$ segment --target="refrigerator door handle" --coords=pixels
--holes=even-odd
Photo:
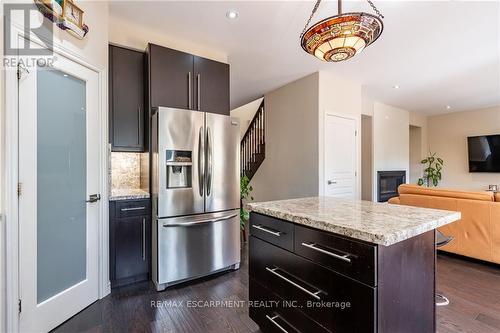
[[[207,196],[210,196],[212,188],[212,180],[213,162],[212,157],[213,159],[213,150],[212,135],[210,127],[207,127],[207,177],[206,192]]]
[[[198,179],[199,193],[201,197],[203,197],[204,189],[204,175],[205,177],[204,170],[205,163],[204,152],[204,140],[203,125],[199,130],[198,151]]]
[[[169,224],[163,224],[163,227],[170,227],[189,226],[193,226],[206,223],[211,223],[218,222],[231,219],[236,217],[239,215],[236,213],[228,216],[226,216],[215,218],[210,218],[196,221],[192,222],[179,223]]]

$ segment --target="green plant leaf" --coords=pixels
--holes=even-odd
[[[423,186],[424,182],[424,179],[423,178],[419,178],[418,180],[418,184],[419,186]]]
[[[438,179],[434,178],[433,178],[432,182],[434,186],[437,186],[438,184]]]
[[[436,164],[436,168],[439,172],[442,168],[442,165],[440,164]]]
[[[431,163],[432,164],[435,160],[436,159],[432,156],[428,158],[429,163]]]
[[[428,159],[424,159],[419,163],[424,164],[428,163]]]
[[[440,158],[438,156],[437,160],[440,164],[444,164],[444,161]]]

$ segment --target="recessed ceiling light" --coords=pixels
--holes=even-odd
[[[446,105],[446,109],[449,109],[447,110],[451,109],[451,106],[450,105]]]
[[[398,85],[394,85],[393,87],[394,89],[398,89],[401,87]]]
[[[236,10],[229,10],[228,12],[227,10],[226,17],[229,19],[233,20],[237,18],[238,18],[239,14]]]

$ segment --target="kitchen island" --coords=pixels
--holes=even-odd
[[[260,327],[263,332],[371,332],[390,333],[394,332],[417,333],[435,332],[435,274],[436,266],[435,229],[460,219],[460,213],[456,212],[325,197],[307,198],[248,204],[250,211],[249,280],[250,316]]]

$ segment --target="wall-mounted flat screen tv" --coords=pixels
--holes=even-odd
[[[468,137],[468,148],[469,168],[469,172],[500,172],[500,134],[498,135],[492,135]]]

